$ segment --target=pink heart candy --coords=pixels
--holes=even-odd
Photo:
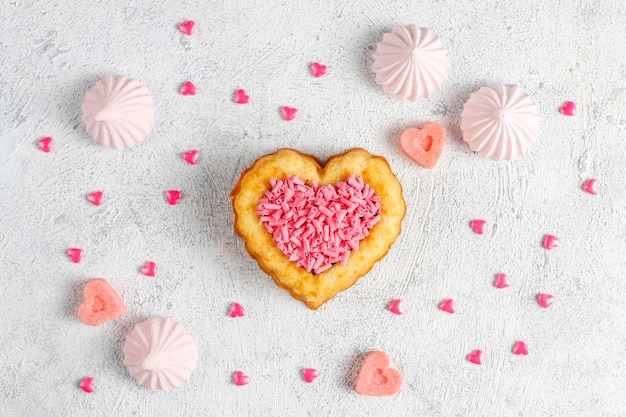
[[[53,137],[44,137],[38,142],[38,146],[43,152],[48,153],[51,151],[51,146],[53,141]]]
[[[471,220],[470,225],[470,226],[475,233],[481,235],[484,233],[484,228],[486,224],[486,220],[482,220],[474,219],[476,220]]]
[[[188,36],[190,36],[194,34],[195,30],[195,22],[192,20],[188,20],[190,21],[186,21],[179,24],[179,30],[184,34]]]
[[[87,195],[87,200],[91,203],[96,206],[100,206],[102,202],[103,195],[104,195],[102,191],[96,191],[98,192],[94,192]]]
[[[595,195],[597,194],[597,180],[595,179],[590,179],[585,182],[583,186],[583,190],[590,194]]]
[[[155,262],[150,261],[141,267],[141,273],[146,276],[151,277],[155,277],[156,273],[157,266]]]
[[[199,151],[194,149],[183,153],[183,159],[187,162],[192,165],[196,165],[199,159],[200,154]]]
[[[284,120],[289,121],[295,119],[297,115],[298,109],[286,106],[283,106],[281,110]]]
[[[560,244],[560,240],[555,236],[549,234],[544,237],[543,245],[545,249],[550,250],[559,246]]]
[[[87,377],[82,379],[79,385],[79,386],[84,392],[89,393],[93,393],[95,389],[94,378],[92,377]]]
[[[326,74],[327,68],[328,67],[317,62],[315,62],[311,64],[311,71],[314,77],[317,78],[321,77]]]
[[[482,353],[484,353],[480,350],[474,350],[472,353],[467,356],[467,360],[472,363],[474,364],[481,365],[482,363]]]
[[[397,315],[402,315],[404,312],[401,299],[396,299],[392,300],[388,307],[389,311]]]
[[[241,371],[236,371],[233,377],[233,381],[236,386],[243,386],[249,384],[250,379],[249,378],[246,374]]]
[[[576,113],[576,106],[574,102],[572,101],[568,101],[560,108],[560,112],[564,115],[569,116],[574,116]]]
[[[498,273],[500,274],[497,274],[493,284],[496,288],[501,289],[506,288],[510,286],[510,282],[507,275],[503,273]]]
[[[196,86],[190,81],[186,81],[181,85],[180,90],[180,94],[184,95],[185,96],[190,95],[192,96],[196,94]]]
[[[516,342],[512,349],[512,352],[516,355],[528,355],[529,352],[527,344],[523,341],[519,341],[517,342]]]
[[[554,303],[555,299],[556,298],[552,295],[543,293],[541,293],[537,296],[537,300],[540,305],[544,308],[548,308]]]
[[[452,299],[446,299],[439,304],[439,309],[443,311],[452,314],[456,313],[455,312],[455,301]]]
[[[246,313],[245,308],[241,305],[237,303],[233,303],[229,310],[229,315],[231,318],[244,317]]]
[[[303,380],[304,378],[305,382],[310,383],[314,381],[319,375],[319,371],[317,369],[313,368],[306,368],[302,370],[303,376]]]
[[[166,192],[166,197],[169,204],[173,206],[177,204],[180,199],[181,199],[182,195],[181,191],[177,190],[170,190]]]
[[[80,263],[82,259],[83,255],[83,250],[79,248],[69,248],[67,252],[68,257],[72,260],[73,263]]]
[[[250,99],[249,95],[247,95],[245,90],[241,89],[238,89],[235,93],[233,101],[237,104],[248,104]]]

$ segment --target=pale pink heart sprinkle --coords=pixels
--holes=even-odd
[[[290,261],[310,272],[319,274],[332,267],[333,264],[340,262],[345,266],[352,250],[358,250],[360,241],[369,235],[369,230],[381,220],[380,198],[370,186],[364,183],[363,178],[351,174],[347,180],[338,182],[334,185],[328,184],[319,187],[316,180],[309,186],[296,176],[289,176],[284,180],[270,179],[270,187],[258,203],[256,210],[265,228],[273,237],[274,242]]]
[[[303,377],[304,381],[308,383],[312,383],[319,375],[319,371],[317,369],[313,368],[306,368],[302,371],[303,373]]]
[[[595,179],[589,179],[584,183],[583,188],[584,191],[590,194],[595,195],[597,194],[597,180]]]
[[[195,30],[195,22],[192,20],[188,20],[190,21],[186,21],[179,24],[179,30],[184,34],[188,36],[190,36],[194,34]]]
[[[510,286],[510,282],[508,277],[507,275],[503,273],[498,273],[500,274],[497,274],[493,284],[496,288],[501,289],[506,288]]]
[[[94,384],[94,378],[92,377],[87,377],[82,379],[79,385],[79,386],[84,392],[89,393],[93,393],[95,389]]]
[[[166,192],[166,197],[169,204],[173,206],[177,204],[180,199],[181,199],[182,195],[181,191],[177,190],[170,190]]]
[[[550,250],[559,246],[560,244],[560,240],[555,236],[549,234],[544,237],[543,245],[545,249]]]
[[[249,95],[247,95],[246,91],[243,89],[238,89],[235,93],[233,101],[237,104],[248,104],[250,99]]]
[[[328,67],[317,62],[315,62],[311,64],[311,71],[312,73],[315,78],[319,78],[325,75]]]
[[[233,377],[233,381],[236,386],[243,386],[249,384],[250,380],[249,378],[244,372],[240,371],[236,371]]]
[[[194,149],[183,153],[183,159],[187,162],[192,165],[196,165],[199,159],[200,153],[199,151]]]
[[[104,195],[102,191],[96,191],[98,192],[94,192],[87,195],[87,200],[91,203],[96,206],[100,206],[102,202],[103,195]]]
[[[537,300],[540,305],[544,308],[548,308],[554,303],[555,299],[556,298],[552,295],[543,293],[541,293],[537,296]]]
[[[180,94],[185,95],[190,95],[192,96],[196,94],[196,87],[191,81],[187,81],[181,85],[180,90]]]
[[[404,312],[401,299],[395,299],[393,300],[392,300],[388,307],[388,310],[394,314],[398,315],[402,315]]]
[[[82,259],[83,255],[83,250],[79,248],[69,248],[67,252],[68,257],[70,258],[73,263],[80,263]]]
[[[155,262],[150,261],[143,265],[141,269],[141,273],[146,276],[151,277],[155,277],[156,273],[157,266]]]
[[[281,110],[284,120],[289,121],[295,119],[297,115],[298,109],[286,106],[283,106]]]
[[[242,317],[245,316],[246,312],[245,308],[241,305],[237,303],[233,303],[229,310],[229,316],[232,318]]]
[[[446,299],[439,304],[439,309],[450,314],[454,314],[455,312],[455,301],[452,299]]]
[[[517,342],[516,342],[512,349],[512,352],[516,355],[528,355],[529,352],[527,344],[523,341],[519,341]]]
[[[574,102],[572,101],[568,101],[560,108],[560,112],[564,115],[569,116],[574,116],[576,113],[576,106]]]
[[[482,353],[484,353],[480,350],[474,350],[472,353],[467,356],[467,360],[472,363],[474,364],[481,365],[482,363]]]
[[[474,219],[476,220],[471,220],[470,225],[473,231],[477,234],[482,235],[484,232],[484,228],[486,224],[486,220],[482,220]]]
[[[43,152],[47,153],[51,152],[51,146],[53,141],[53,137],[45,137],[38,141],[38,146]]]

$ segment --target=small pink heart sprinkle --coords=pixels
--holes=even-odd
[[[233,101],[237,104],[248,104],[250,99],[249,95],[247,95],[245,90],[241,89],[238,89],[235,93]]]
[[[87,377],[82,379],[79,385],[79,386],[84,392],[89,393],[93,393],[95,389],[94,382],[94,378],[92,377]]]
[[[187,81],[181,85],[180,90],[180,94],[181,94],[185,96],[190,95],[192,96],[196,94],[196,87],[191,81]]]
[[[79,248],[69,248],[67,252],[68,257],[72,260],[73,263],[80,263],[82,259],[83,255],[83,250]]]
[[[519,341],[517,342],[516,342],[512,349],[512,352],[516,355],[528,355],[529,352],[527,344],[523,341]]]
[[[241,305],[237,303],[233,303],[229,310],[229,316],[232,318],[242,317],[245,316],[246,312],[245,308]]]
[[[297,115],[298,109],[286,106],[283,106],[281,110],[284,120],[289,121],[293,120]]]
[[[474,350],[472,353],[467,356],[467,360],[472,363],[474,364],[481,365],[482,363],[482,353],[484,353],[480,350]]]
[[[545,249],[550,250],[559,246],[560,244],[560,240],[555,236],[549,234],[544,237],[543,245]]]
[[[183,159],[187,162],[192,165],[196,165],[199,159],[200,154],[199,151],[194,149],[183,153]]]
[[[96,206],[100,206],[102,202],[103,195],[104,195],[102,191],[96,191],[98,192],[93,192],[87,195],[87,200],[91,203]]]
[[[241,371],[236,371],[233,377],[233,381],[236,386],[243,386],[249,384],[249,377]]]
[[[191,20],[187,21],[186,21],[179,24],[179,30],[184,34],[188,36],[190,36],[194,34],[195,30],[195,22]]]
[[[481,220],[475,219],[477,220],[471,220],[470,225],[470,226],[475,233],[481,235],[484,233],[484,228],[486,224],[486,220]]]
[[[306,383],[310,383],[314,381],[319,375],[319,371],[317,369],[313,368],[306,368],[302,370],[303,376],[303,378]]]
[[[182,195],[181,191],[177,190],[170,190],[166,192],[166,197],[169,204],[173,206],[177,204],[180,199],[181,199]]]
[[[510,286],[510,282],[507,275],[503,273],[498,273],[500,274],[497,274],[493,284],[496,288],[501,289],[506,288]]]
[[[311,71],[314,77],[317,78],[321,77],[325,75],[328,67],[317,62],[315,62],[311,64]]]
[[[574,102],[572,101],[567,101],[560,109],[560,113],[567,116],[574,116],[576,113],[576,106]]]
[[[595,195],[597,194],[597,180],[595,179],[590,179],[585,182],[583,186],[583,190],[590,194]]]
[[[155,262],[150,261],[141,267],[141,273],[146,276],[151,277],[155,277],[156,273],[157,266]]]
[[[45,137],[38,141],[38,146],[43,152],[48,153],[51,151],[51,146],[53,141],[53,137]]]
[[[439,304],[439,309],[443,311],[452,314],[456,313],[455,312],[455,301],[452,299],[446,299]]]
[[[555,299],[553,295],[541,293],[537,296],[537,300],[540,305],[544,308],[548,308],[554,303]]]
[[[395,299],[390,302],[390,303],[388,307],[388,310],[394,314],[398,315],[402,315],[404,312],[401,299]]]

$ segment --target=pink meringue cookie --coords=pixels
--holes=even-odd
[[[132,331],[127,335],[123,346],[124,362],[131,376],[136,379],[139,384],[146,386],[152,390],[168,390],[180,386],[190,378],[197,365],[198,357],[198,351],[195,343],[184,327],[171,319],[160,317],[153,317],[135,325]]]
[[[99,81],[91,89],[86,92],[85,99],[82,105],[82,119],[86,126],[87,132],[93,137],[94,141],[108,147],[120,149],[129,148],[141,142],[149,134],[154,122],[154,103],[149,91],[139,82],[126,76],[109,76]]]
[[[446,78],[445,73],[449,65],[446,59],[447,49],[443,48],[438,37],[431,34],[427,28],[417,28],[414,24],[406,26],[395,26],[391,33],[385,33],[381,42],[377,43],[377,50],[373,53],[374,61],[372,69],[376,74],[376,82],[383,87],[384,92],[395,96],[399,99],[407,99],[414,101],[419,97],[429,97],[430,93],[439,88],[442,81]]]
[[[530,97],[516,85],[505,85],[501,83],[496,83],[486,87],[483,87],[472,94],[465,104],[462,114],[461,128],[463,132],[463,137],[472,150],[487,158],[497,161],[503,160],[509,160],[524,153],[530,145],[536,142],[539,134],[539,113],[537,107]]]

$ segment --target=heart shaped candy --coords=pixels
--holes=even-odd
[[[388,396],[396,394],[400,389],[402,382],[402,376],[398,371],[389,367],[389,359],[386,353],[379,351],[373,351],[366,356],[357,377],[354,390],[361,395],[374,396]]]
[[[421,129],[415,128],[409,128],[404,130],[400,135],[400,147],[414,160],[426,168],[430,169],[434,168],[442,152],[446,137],[445,130],[440,124],[433,122],[427,122]]]
[[[401,315],[404,313],[404,309],[402,305],[402,300],[400,299],[395,299],[393,300],[392,300],[388,307],[389,311],[397,315]]]
[[[595,179],[589,179],[584,183],[583,188],[584,191],[590,194],[595,195],[597,194],[597,180]]]
[[[83,250],[79,248],[69,248],[67,252],[68,257],[70,258],[73,263],[80,263],[82,260],[83,254]]]
[[[474,350],[472,353],[467,356],[467,360],[472,363],[477,365],[481,365],[482,363],[482,353],[484,353],[480,350]]]
[[[236,104],[248,104],[250,99],[249,95],[247,95],[246,91],[242,89],[238,89],[235,93],[235,94],[233,99]]]
[[[86,284],[83,291],[85,300],[79,307],[78,312],[78,316],[81,321],[87,325],[96,326],[120,316],[126,313],[126,308],[122,300],[116,292],[105,279],[99,278],[90,281]]]
[[[186,21],[179,24],[179,30],[184,34],[188,36],[190,36],[194,34],[195,30],[195,22],[192,20],[188,20],[190,21]]]
[[[541,293],[537,296],[537,300],[540,305],[544,308],[548,308],[553,304],[555,300],[554,296],[550,294]]]
[[[311,383],[319,376],[319,372],[317,369],[313,368],[306,368],[302,370],[303,378],[307,383]]]
[[[328,67],[317,62],[315,62],[311,64],[311,71],[313,75],[315,78],[319,78],[326,74],[327,68]]]
[[[574,116],[576,113],[576,106],[574,102],[572,101],[568,101],[560,108],[560,112],[564,115],[569,116]]]
[[[199,151],[194,149],[183,153],[183,159],[187,162],[192,165],[196,165],[199,159],[200,154]]]
[[[102,202],[103,196],[104,195],[102,191],[96,191],[98,192],[94,192],[87,195],[87,200],[91,203],[96,206],[100,206]]]
[[[155,277],[156,273],[157,266],[155,262],[150,261],[145,264],[141,267],[141,273],[146,276],[151,277]]]
[[[475,233],[481,235],[484,233],[484,228],[486,224],[486,220],[484,220],[475,219],[470,221],[470,226]]]
[[[166,193],[166,198],[169,204],[173,206],[177,204],[180,199],[182,198],[182,194],[181,191],[177,190],[168,190]]]
[[[245,316],[246,312],[244,307],[238,303],[233,303],[229,310],[229,316],[232,318],[242,317]]]
[[[455,312],[455,303],[453,299],[446,299],[439,304],[439,309],[450,314],[454,314]]]
[[[192,96],[196,94],[196,87],[191,81],[187,81],[181,85],[180,90],[180,94],[185,96],[190,95]]]
[[[93,393],[95,389],[94,378],[92,377],[84,377],[79,384],[79,386],[84,392],[89,393]]]
[[[51,152],[51,146],[53,141],[53,137],[44,137],[38,142],[38,146],[43,152],[47,153]]]
[[[553,235],[547,234],[544,238],[543,245],[545,249],[550,250],[560,246],[560,241],[557,237]]]
[[[249,384],[250,380],[249,378],[244,372],[240,371],[236,371],[233,376],[233,383],[237,386],[243,386]]]
[[[516,355],[528,355],[529,351],[527,344],[523,341],[519,341],[517,342],[516,342],[512,349],[512,352]]]
[[[493,284],[496,288],[501,289],[506,288],[510,286],[510,281],[507,275],[503,273],[498,273],[500,274],[497,274]]]
[[[284,120],[289,121],[294,120],[297,115],[298,110],[299,109],[286,106],[283,106],[281,109],[282,117],[283,115]]]

